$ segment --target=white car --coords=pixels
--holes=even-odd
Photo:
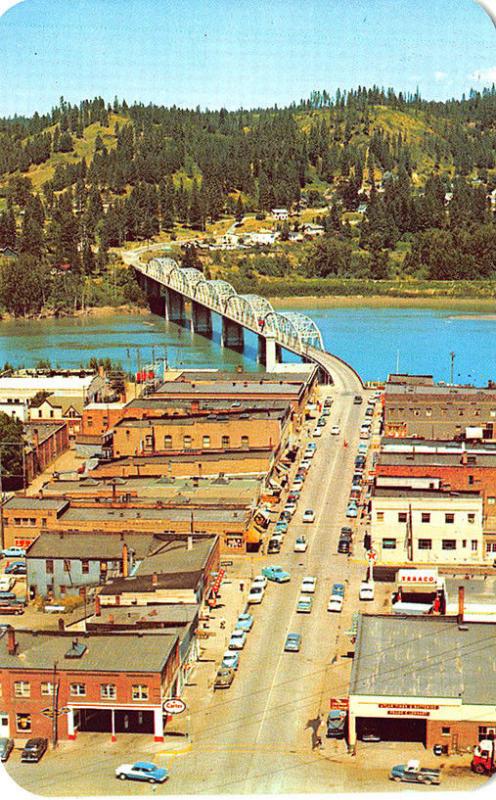
[[[335,425],[331,427],[331,434],[334,435],[339,435],[341,431],[340,432],[340,427],[339,425]]]
[[[343,597],[336,595],[332,595],[329,601],[327,610],[330,612],[335,612],[339,613],[342,611],[343,603]]]
[[[280,530],[274,530],[271,535],[271,540],[275,540],[281,543],[283,542],[284,537],[284,533],[283,531],[279,529]]]
[[[374,600],[374,584],[367,582],[362,582],[360,586],[359,593],[359,599],[365,601],[369,601]]]
[[[260,586],[265,589],[267,585],[268,581],[266,576],[262,575],[258,575],[253,579],[252,583],[252,587],[255,586]]]
[[[305,456],[305,458],[301,461],[299,465],[301,469],[307,470],[310,468],[311,464],[312,463],[310,459]]]
[[[306,459],[312,459],[315,453],[315,449],[313,448],[307,447],[307,448],[304,453],[303,458]]]
[[[302,475],[298,475],[294,478],[290,491],[296,490],[300,490],[304,482],[304,478]]]
[[[316,427],[313,432],[312,436],[315,438],[321,437],[322,435],[322,430],[320,427]]]
[[[314,593],[316,588],[316,581],[317,581],[316,577],[310,576],[305,576],[302,580],[300,591],[303,593]]]
[[[15,586],[16,582],[16,578],[10,575],[4,575],[0,577],[0,591],[6,592],[10,592],[13,587]]]
[[[244,648],[247,639],[247,635],[246,631],[236,629],[232,632],[229,644],[229,650],[239,650]]]
[[[283,510],[289,513],[291,517],[293,516],[296,510],[296,504],[294,503],[286,503]]]
[[[261,603],[264,597],[265,589],[262,585],[258,584],[252,586],[249,591],[247,600],[248,604],[257,604]]]
[[[305,523],[313,523],[315,520],[315,512],[311,509],[306,509],[303,514],[302,521]]]
[[[294,552],[306,552],[308,545],[308,543],[305,536],[298,536],[295,542],[294,547]]]

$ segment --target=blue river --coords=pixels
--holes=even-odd
[[[495,344],[496,340],[496,315],[454,310],[410,307],[380,308],[364,305],[360,307],[320,307],[316,304],[299,310],[313,318],[322,332],[326,348],[349,362],[365,380],[381,380],[399,368],[401,372],[433,374],[436,380],[450,381],[450,352],[454,352],[454,381],[482,385],[496,378]],[[220,325],[215,316],[213,341],[197,336],[152,314],[109,313],[101,316],[40,320],[0,321],[0,365],[8,361],[16,366],[33,366],[41,359],[49,359],[52,365],[66,368],[84,366],[92,356],[109,357],[129,371],[153,362],[175,367],[216,367],[232,369],[239,364],[251,372],[260,369],[256,362],[256,338],[250,334],[245,337],[245,352],[241,354],[220,347]],[[286,360],[297,360],[286,353]]]

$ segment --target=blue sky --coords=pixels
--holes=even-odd
[[[232,108],[285,104],[309,95],[313,89],[334,89],[376,84],[413,92],[418,84],[424,97],[442,99],[491,84],[496,78],[496,30],[481,8],[469,0],[24,0],[0,17],[0,115],[48,111],[61,95],[73,103],[98,94],[111,101],[115,97],[189,107]]]

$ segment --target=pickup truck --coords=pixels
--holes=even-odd
[[[392,768],[389,776],[390,780],[401,782],[406,782],[430,785],[440,785],[440,769],[431,768],[421,768],[419,762],[415,760],[411,760],[407,764],[397,765]]]
[[[290,574],[284,570],[279,566],[270,566],[262,569],[262,575],[265,576],[268,580],[273,581],[279,583],[288,582],[290,579]]]

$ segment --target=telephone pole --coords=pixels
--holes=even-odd
[[[454,381],[454,370],[455,352],[451,350],[450,355],[451,362],[450,373],[450,384],[453,385]]]

